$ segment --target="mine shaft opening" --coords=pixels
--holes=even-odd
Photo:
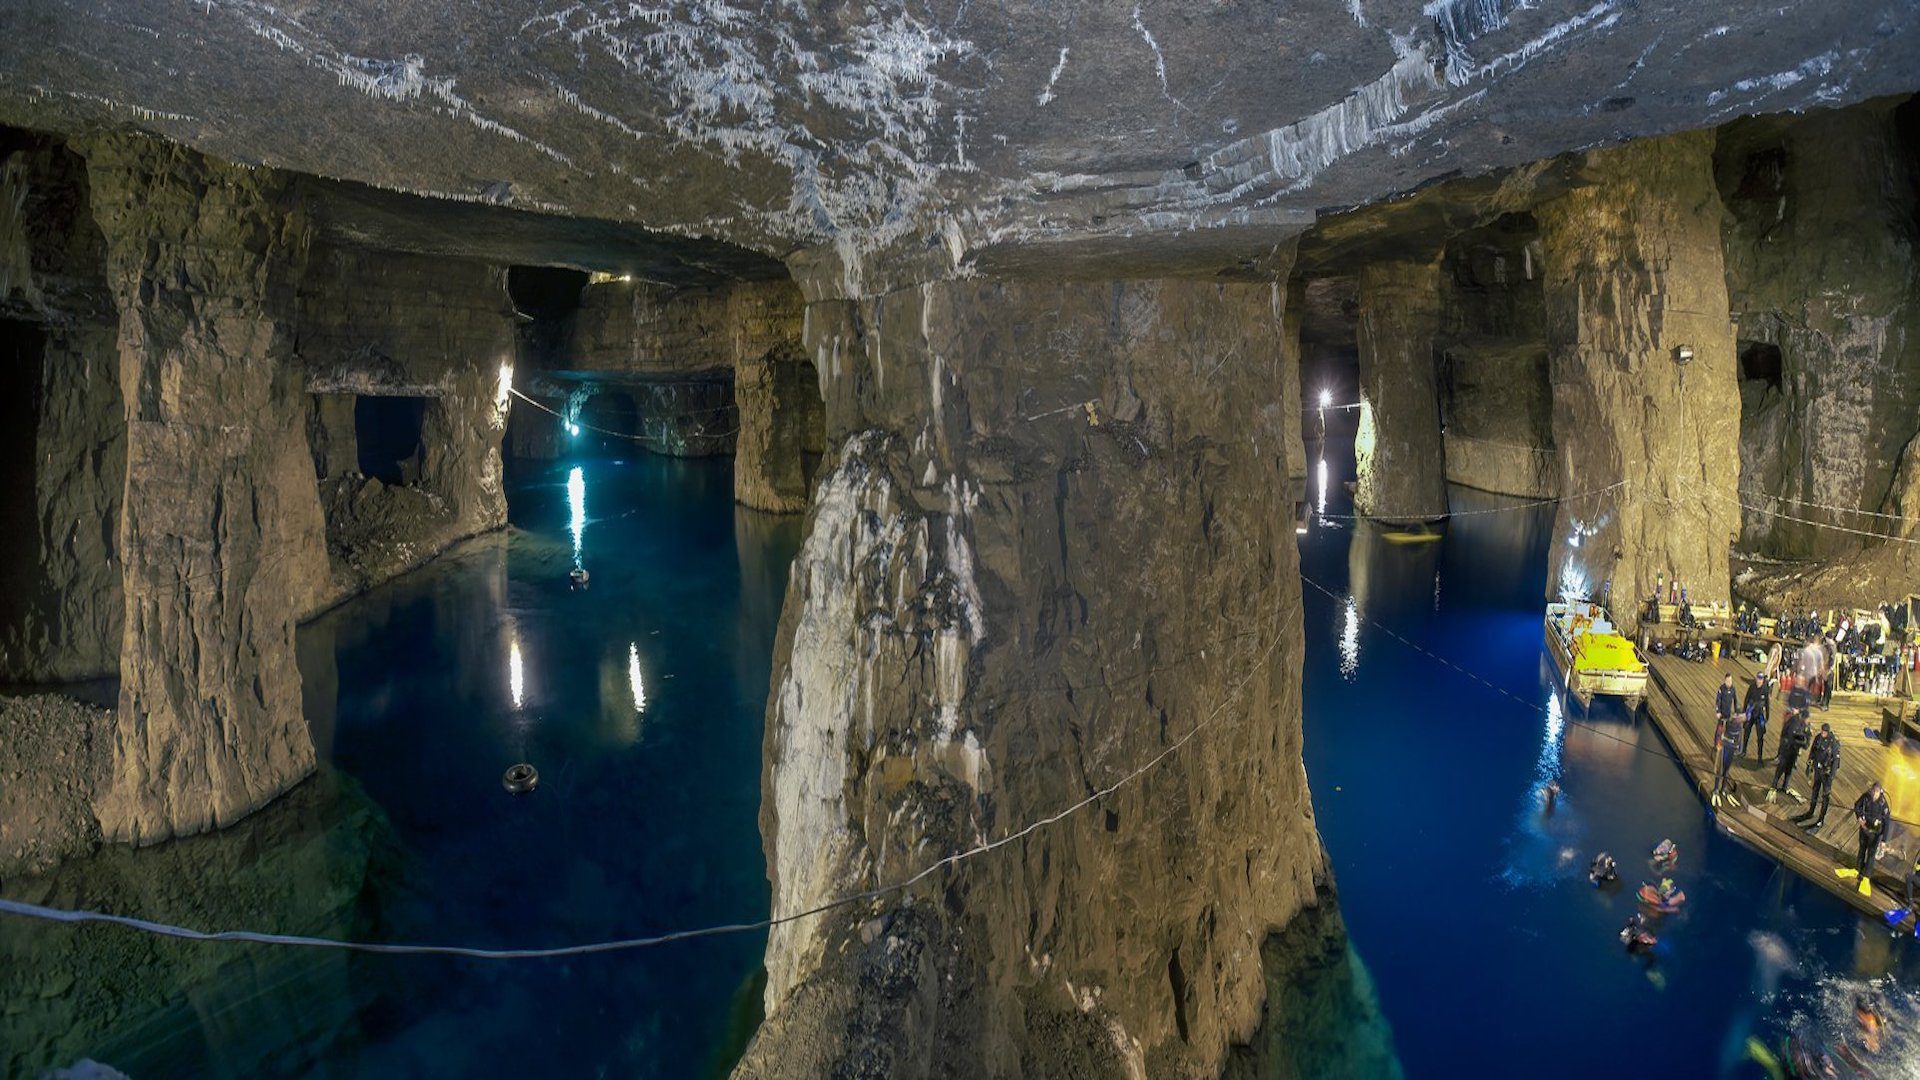
[[[424,434],[427,401],[425,397],[389,395],[360,395],[354,403],[354,427],[360,473],[389,485],[410,485],[418,482],[425,453]]]
[[[0,319],[0,490],[9,493],[0,502],[0,631],[15,628],[27,617],[27,608],[40,585],[39,531],[36,518],[37,444],[41,408],[43,368],[46,338],[40,323],[17,319]]]
[[[1778,345],[1763,341],[1741,341],[1739,345],[1739,368],[1740,378],[1743,383],[1756,383],[1763,393],[1767,391],[1779,392],[1783,386],[1783,355]]]

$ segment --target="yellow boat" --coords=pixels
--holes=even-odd
[[[1443,534],[1424,525],[1420,525],[1409,529],[1389,530],[1382,533],[1383,539],[1392,544],[1412,544],[1432,542],[1442,539]]]
[[[1599,605],[1581,599],[1547,605],[1545,621],[1545,637],[1548,649],[1560,671],[1567,689],[1587,705],[1594,694],[1623,697],[1630,709],[1637,708],[1645,695],[1648,673],[1645,661],[1631,641],[1619,634]]]

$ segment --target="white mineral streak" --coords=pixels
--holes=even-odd
[[[455,79],[427,76],[424,57],[412,53],[390,61],[354,56],[332,46],[329,42],[271,4],[252,0],[206,0],[209,11],[216,7],[236,14],[253,34],[335,76],[341,83],[379,100],[407,105],[427,97],[440,103],[438,107],[484,131],[527,146],[565,166],[572,167],[571,159],[556,149],[483,115],[454,90]]]
[[[868,431],[850,438],[833,473],[825,480],[815,501],[813,524],[792,570],[802,584],[790,662],[776,691],[768,763],[778,827],[774,837],[772,914],[777,918],[808,909],[856,887],[851,857],[856,847],[844,801],[850,728],[856,704],[864,701],[870,729],[872,654],[881,630],[863,619],[863,610],[896,611],[895,597],[860,596],[869,569],[886,565],[908,535],[906,516],[889,510],[892,492],[885,475],[872,471],[865,457],[882,435]],[[772,928],[766,950],[766,1010],[770,1017],[820,959],[819,920],[800,920]]]
[[[1066,67],[1070,49],[1066,46],[1061,46],[1057,61],[1051,72],[1046,85],[1037,97],[1037,104],[1043,108],[1056,98],[1055,87]]]
[[[1162,96],[1179,108],[1186,108],[1170,91],[1164,56],[1155,38],[1143,21],[1140,5],[1135,5],[1132,14],[1132,26],[1142,38],[1154,57],[1155,69]]]
[[[688,143],[708,147],[732,161],[749,152],[779,162],[789,170],[793,184],[783,225],[795,235],[818,242],[856,235],[860,252],[873,250],[913,229],[913,212],[935,199],[934,183],[945,172],[967,170],[963,153],[945,159],[943,143],[958,133],[951,86],[936,73],[939,63],[973,53],[973,46],[904,11],[868,14],[871,21],[853,28],[849,44],[826,55],[807,49],[781,22],[719,0],[673,0],[649,6],[622,0],[579,2],[526,20],[520,30],[562,36],[578,49],[594,49],[619,64],[650,94],[663,96],[670,107],[661,112],[668,133]],[[865,138],[829,139],[813,132],[807,119],[826,110],[829,123],[859,129]],[[858,258],[842,258],[850,284],[858,285]],[[827,169],[823,148],[831,146],[838,159]]]

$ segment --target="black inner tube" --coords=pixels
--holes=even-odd
[[[521,763],[510,767],[503,776],[503,785],[509,792],[517,794],[533,791],[538,782],[538,773],[530,764]]]

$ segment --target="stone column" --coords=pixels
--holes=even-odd
[[[320,477],[329,479],[355,473],[359,471],[355,411],[356,395],[348,393],[317,393],[312,395],[308,427],[309,442],[315,458],[316,472]]]
[[[294,647],[294,619],[326,570],[313,465],[304,434],[303,386],[292,366],[285,316],[308,236],[285,179],[273,173],[220,164],[156,140],[110,135],[87,144],[93,210],[106,236],[111,289],[119,312],[119,381],[127,419],[127,476],[120,539],[127,608],[111,782],[97,809],[106,838],[143,843],[226,824],[278,795],[314,769],[314,753],[303,716]]]
[[[1018,1076],[1024,1060],[1081,1061],[1090,1075],[1217,1074],[1228,1041],[1252,1033],[1264,994],[1258,947],[1313,899],[1324,870],[1300,754],[1301,597],[1286,475],[1298,420],[1277,380],[1285,293],[1262,281],[989,279],[933,282],[851,300],[833,292],[843,275],[801,265],[810,351],[826,387],[827,460],[783,608],[766,734],[762,821],[776,917],[932,869],[914,888],[774,928],[767,947],[767,1021],[742,1067],[743,1075],[825,1075],[854,1062],[894,1076],[940,1072],[939,1054],[966,1053],[969,1073]],[[1014,834],[1090,799],[1087,805],[955,867],[935,861]]]
[[[1611,581],[1612,614],[1629,629],[1637,626],[1638,600],[1652,592],[1660,575],[1685,583],[1694,602],[1729,599],[1729,544],[1740,522],[1735,497],[1739,475],[1736,363],[1720,240],[1723,211],[1712,175],[1713,134],[1708,132],[1645,140],[1588,155],[1581,170],[1584,186],[1540,208],[1554,416],[1563,501],[1558,506],[1549,570],[1549,591],[1601,595]],[[1682,347],[1692,351],[1689,363],[1675,360]]]
[[[1786,559],[1827,559],[1871,545],[1891,524],[1874,516],[1894,486],[1904,446],[1920,432],[1920,232],[1920,175],[1913,138],[1895,118],[1896,104],[1882,101],[1798,116],[1753,118],[1724,128],[1716,148],[1721,193],[1730,211],[1730,227],[1723,231],[1730,302],[1739,319],[1739,337],[1779,348],[1779,386],[1756,380],[1743,382],[1741,449],[1746,504],[1741,546]]]
[[[1360,402],[1356,450],[1357,478],[1355,512],[1392,522],[1434,521],[1446,516],[1448,508],[1433,349],[1439,314],[1439,266],[1437,260],[1384,262],[1366,265],[1359,275],[1359,313],[1358,338]]]
[[[806,510],[808,494],[802,459],[802,422],[807,415],[800,394],[817,394],[816,388],[800,386],[800,363],[795,358],[774,354],[741,358],[735,365],[734,393],[740,427],[735,442],[735,499],[748,507],[778,513],[797,513]]]

